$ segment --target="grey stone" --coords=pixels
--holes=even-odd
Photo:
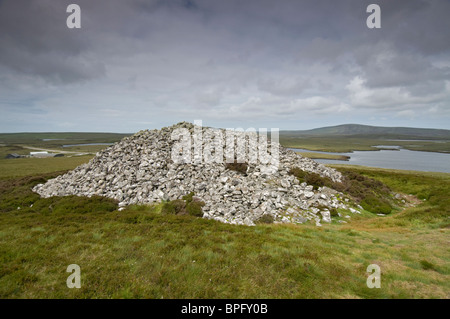
[[[308,198],[312,198],[314,196],[314,192],[308,191],[304,193],[305,197]]]

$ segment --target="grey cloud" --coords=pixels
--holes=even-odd
[[[367,85],[374,87],[406,86],[410,86],[427,81],[441,81],[446,79],[450,79],[450,67],[437,67],[432,64],[430,60],[416,54],[406,54],[402,52],[395,51],[385,47],[383,50],[377,50],[373,53],[369,54],[370,59],[367,60],[366,64],[361,65],[364,74],[368,81]]]
[[[7,62],[7,67],[19,73],[33,75],[33,77],[40,77],[53,84],[66,83],[71,83],[100,77],[105,74],[105,67],[101,62],[96,59],[92,60],[88,57],[80,55],[74,56],[64,56],[57,54],[32,54],[29,52],[19,51],[8,48],[3,53],[2,60]]]
[[[105,72],[105,68],[100,58],[94,54],[89,55],[90,43],[90,36],[82,30],[69,30],[66,25],[67,12],[65,2],[44,1],[24,1],[6,1],[1,4],[0,11],[0,59],[0,65],[20,74],[24,74],[35,77],[40,77],[52,83],[68,83],[86,80],[103,76]]]
[[[447,17],[450,1],[440,0],[377,1],[382,10],[382,29],[370,31],[366,26],[366,6],[374,1],[292,0],[196,0],[150,1],[142,0],[74,1],[82,7],[82,29],[69,31],[65,25],[67,5],[73,1],[32,0],[14,1],[0,1],[0,102],[11,101],[15,108],[24,108],[27,103],[44,110],[50,119],[57,120],[62,107],[48,98],[57,94],[59,101],[73,100],[79,111],[73,111],[73,121],[82,122],[84,111],[105,110],[103,125],[116,125],[124,113],[131,129],[134,121],[171,124],[173,118],[188,120],[200,117],[214,121],[284,121],[309,117],[319,120],[333,113],[338,120],[347,117],[353,122],[367,118],[367,114],[386,114],[393,108],[401,116],[420,114],[420,109],[435,109],[445,115],[450,107],[448,90],[450,42],[449,35],[450,23]],[[347,89],[355,78],[361,79],[359,86],[353,83],[354,91]]]
[[[450,19],[448,19],[448,12],[450,12],[450,2],[445,0],[439,1],[424,0],[400,1],[391,1],[385,0],[380,2],[383,7],[383,26],[387,30],[383,33],[383,37],[391,42],[401,50],[407,52],[418,52],[424,55],[434,55],[446,53],[450,50],[450,34],[446,31],[450,29]]]
[[[286,96],[296,96],[303,92],[307,88],[311,87],[311,83],[308,79],[304,79],[297,77],[291,78],[293,77],[286,76],[277,79],[273,78],[262,78],[257,81],[257,86],[259,90],[265,91],[271,93],[275,95]]]
[[[220,104],[220,102],[222,98],[222,93],[218,90],[210,91],[206,91],[202,90],[198,92],[197,91],[195,98],[195,103],[199,105],[201,107],[213,107]]]

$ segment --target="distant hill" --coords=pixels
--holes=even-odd
[[[293,137],[302,136],[346,136],[365,137],[388,138],[422,139],[450,139],[450,130],[421,128],[399,127],[389,127],[373,126],[354,124],[344,124],[335,126],[325,127],[308,130],[298,130],[280,131],[280,135]]]
[[[41,132],[37,133],[0,133],[0,144],[29,144],[42,143],[44,142],[49,145],[86,143],[113,142],[117,142],[126,136],[130,136],[132,134],[120,133],[109,133],[87,132]]]

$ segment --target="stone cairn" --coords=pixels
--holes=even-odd
[[[297,178],[289,173],[290,169],[296,167],[308,172],[313,172],[337,182],[341,181],[342,176],[339,172],[300,155],[279,145],[279,166],[275,169],[267,165],[249,163],[244,174],[227,168],[225,161],[218,163],[175,163],[171,155],[174,143],[172,133],[174,129],[181,128],[189,130],[193,138],[200,130],[205,145],[218,129],[194,126],[190,123],[182,122],[167,128],[141,131],[97,153],[93,159],[69,172],[34,187],[33,191],[44,197],[73,195],[82,196],[101,195],[119,201],[119,211],[129,204],[147,204],[169,200],[179,199],[190,192],[194,192],[196,197],[204,202],[203,217],[233,224],[253,225],[265,215],[275,222],[292,223],[304,223],[310,220],[320,226],[322,222],[331,222],[330,209],[341,208],[360,213],[348,205],[357,206],[347,199],[342,202],[343,194],[324,186],[314,190],[312,185],[299,182]],[[235,132],[235,136],[249,132]],[[220,130],[224,135],[226,130]]]

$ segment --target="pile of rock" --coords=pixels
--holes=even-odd
[[[204,217],[229,223],[252,225],[263,217],[269,217],[276,222],[286,222],[303,223],[311,219],[318,224],[331,221],[330,210],[334,208],[350,209],[348,201],[341,201],[342,195],[325,186],[314,191],[313,186],[302,183],[289,173],[291,168],[298,167],[305,171],[317,173],[334,181],[340,181],[342,177],[340,173],[292,151],[279,146],[279,164],[276,170],[267,165],[249,163],[245,174],[227,168],[226,163],[175,163],[171,154],[175,142],[172,133],[176,128],[186,128],[194,137],[200,131],[203,137],[210,136],[215,129],[203,127],[197,127],[189,123],[183,122],[168,128],[141,131],[132,136],[128,137],[100,152],[90,161],[65,174],[50,180],[46,183],[38,185],[32,189],[43,197],[74,195],[85,196],[100,195],[118,200],[120,208],[130,204],[143,204],[178,199],[191,192],[205,202],[203,209]],[[246,132],[236,132],[237,136]],[[203,143],[209,142],[205,138]]]

